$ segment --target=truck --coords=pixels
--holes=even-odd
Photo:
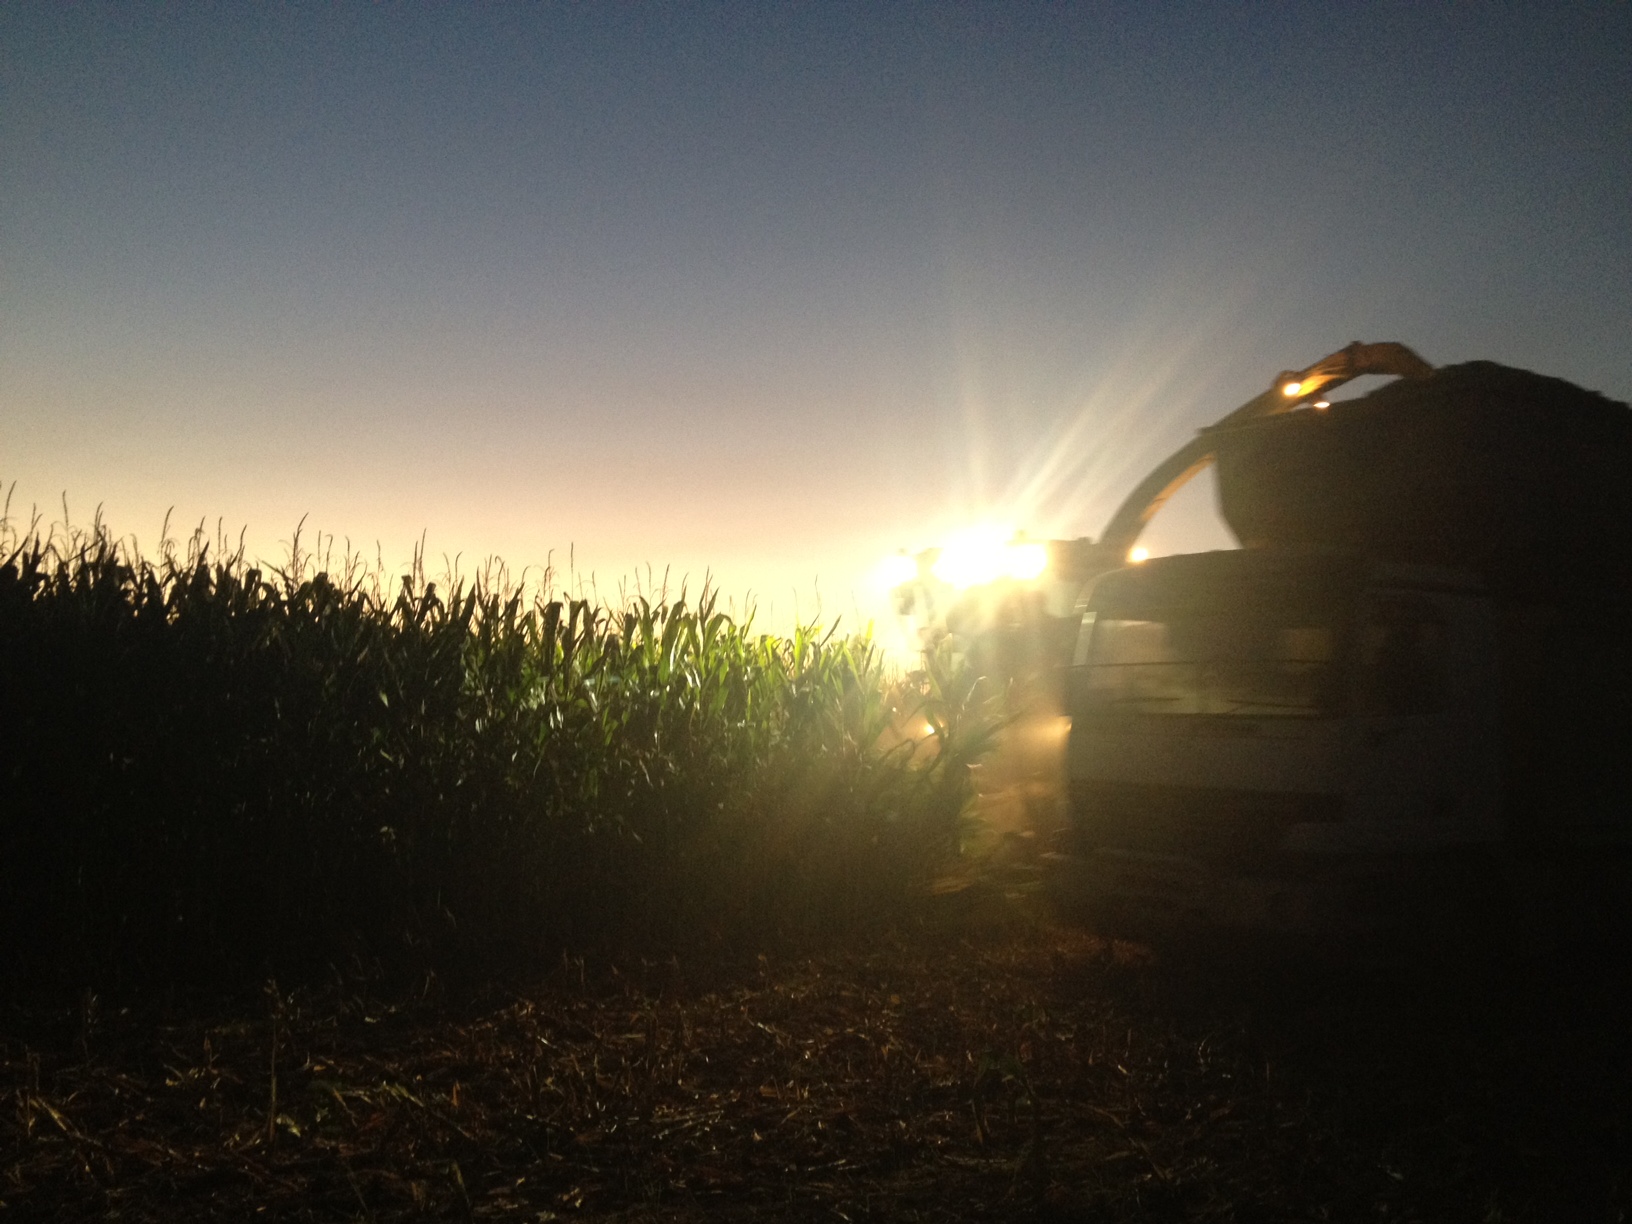
[[[1081,581],[1071,657],[1063,662],[1068,818],[1054,889],[1105,933],[1151,940],[1182,932],[1250,932],[1300,937],[1421,928],[1431,917],[1476,922],[1542,905],[1602,914],[1625,905],[1632,840],[1632,408],[1563,381],[1483,361],[1435,369],[1402,345],[1353,345],[1305,370],[1282,373],[1268,390],[1192,439],[1135,488],[1097,542],[1080,541],[1072,555]],[[1129,562],[1129,550],[1162,501],[1208,464],[1216,464],[1221,512],[1242,548]],[[1369,394],[1333,404],[1325,393],[1356,375],[1399,375]]]

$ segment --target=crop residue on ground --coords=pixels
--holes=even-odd
[[[1613,1036],[1613,1014],[1582,993],[1488,980],[1440,990],[1398,976],[1234,977],[1217,966],[1165,967],[1071,929],[1047,926],[974,939],[923,934],[846,952],[703,971],[673,962],[596,970],[566,961],[548,982],[476,1008],[447,1009],[430,999],[389,1005],[343,992],[267,993],[233,1007],[121,1016],[88,997],[77,1010],[10,1014],[6,1039],[3,1199],[14,1218],[278,1219],[792,1217],[850,1219],[1608,1219],[1626,1206],[1624,1109],[1629,1062]]]

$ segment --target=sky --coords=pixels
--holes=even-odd
[[[13,518],[104,520],[145,547],[204,522],[276,560],[298,526],[400,568],[422,539],[431,569],[501,556],[514,572],[546,563],[606,596],[668,579],[714,586],[767,625],[879,614],[875,562],[978,521],[1004,522],[1040,538],[1094,536],[1148,468],[1271,381],[1354,340],[1403,340],[1434,364],[1496,359],[1632,400],[1632,5],[1626,4],[529,4],[59,4],[15,0],[0,7],[0,471]],[[1230,545],[1203,478],[1161,512],[1144,540],[1154,554]]]

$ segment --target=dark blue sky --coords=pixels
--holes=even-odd
[[[432,552],[500,553],[517,566],[571,550],[604,588],[645,561],[757,590],[780,618],[819,578],[827,612],[850,610],[850,589],[882,551],[926,544],[966,520],[993,516],[1042,534],[1094,534],[1138,475],[1269,380],[1353,340],[1403,339],[1433,362],[1498,359],[1632,398],[1632,5],[1579,5],[1045,5],[113,6],[10,3],[0,11],[0,480],[17,483],[13,510],[67,500],[77,520],[103,501],[114,527],[152,542],[167,507],[183,522],[221,517],[271,554],[299,519],[398,561],[424,529]],[[1156,549],[1207,547],[1223,538],[1201,489],[1152,525]]]

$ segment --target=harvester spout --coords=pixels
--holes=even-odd
[[[1147,523],[1180,488],[1214,461],[1213,431],[1320,403],[1322,394],[1355,378],[1371,374],[1392,374],[1407,378],[1422,378],[1434,372],[1432,366],[1404,344],[1389,342],[1367,344],[1356,341],[1301,371],[1282,371],[1270,387],[1201,432],[1148,474],[1116,510],[1089,557],[1085,549],[1081,561],[1096,574],[1122,566]]]

